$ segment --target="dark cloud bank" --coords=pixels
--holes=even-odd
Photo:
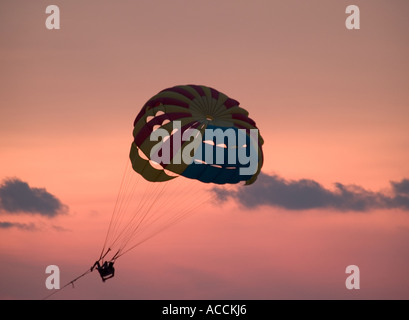
[[[66,206],[61,203],[60,200],[43,188],[33,188],[28,185],[29,184],[16,178],[13,179],[6,179],[0,186],[0,211],[13,214],[27,213],[43,215],[49,217],[53,217],[66,211]]]
[[[51,218],[67,212],[67,206],[61,203],[61,201],[56,197],[43,188],[34,188],[29,186],[29,184],[16,178],[11,179],[5,179],[0,186],[0,214],[17,215],[26,213],[43,216]],[[35,228],[34,224],[26,224],[11,222],[0,222],[0,228],[5,229],[11,228],[13,227],[26,230],[34,230]]]
[[[314,180],[305,179],[297,180],[286,180],[276,175],[269,175],[261,173],[258,179],[254,185],[247,186],[233,191],[222,188],[215,188],[213,189],[220,201],[225,201],[229,198],[233,198],[245,207],[252,208],[264,205],[292,210],[299,210],[329,208],[341,211],[360,211],[362,212],[375,209],[389,209],[398,208],[404,210],[409,210],[409,179],[404,179],[399,182],[390,182],[391,190],[387,193],[369,191],[359,186],[353,185],[344,185],[340,183],[335,183],[335,190],[330,190],[325,188]]]
[[[34,231],[32,230],[37,230],[37,227],[32,223],[27,224],[23,223],[11,222],[0,222],[0,229],[6,229],[15,228],[23,230]]]

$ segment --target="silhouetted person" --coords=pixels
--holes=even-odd
[[[91,268],[91,272],[96,267],[104,283],[107,279],[114,277],[115,270],[113,266],[114,262],[110,261],[111,262],[105,261],[102,266],[100,265],[99,261],[96,261],[94,265]]]

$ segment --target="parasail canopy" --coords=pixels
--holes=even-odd
[[[244,180],[249,185],[256,180],[263,163],[263,155],[262,150],[263,140],[259,134],[255,122],[248,116],[248,112],[239,106],[239,102],[210,87],[198,85],[181,85],[162,90],[146,102],[135,119],[133,132],[134,140],[131,145],[130,158],[133,169],[148,181],[161,182],[173,179],[178,175],[204,182],[220,184],[234,184]]]

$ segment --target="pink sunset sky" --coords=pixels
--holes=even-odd
[[[196,208],[193,215],[150,239],[117,260],[115,278],[103,283],[95,271],[54,295],[55,299],[409,299],[409,208],[407,183],[409,178],[409,19],[409,4],[407,0],[337,1],[210,0],[206,1],[167,0],[143,1],[24,1],[0,1],[0,266],[0,299],[42,299],[52,292],[45,287],[47,265],[58,265],[63,285],[86,271],[99,256],[114,207],[132,139],[133,121],[145,102],[162,89],[183,84],[198,84],[213,87],[237,100],[256,122],[264,141],[263,179],[225,197],[215,197]],[[27,183],[31,190],[44,189],[58,200],[60,210],[53,216],[39,212],[9,211],[1,197],[10,179]],[[338,197],[328,205],[294,208],[305,194],[285,193],[303,181],[315,182],[320,191],[330,196],[338,194],[337,183],[347,186],[366,201],[363,209],[346,204]],[[347,30],[345,8],[352,3],[360,7],[360,30]],[[360,270],[360,290],[348,290],[345,285],[347,265],[357,265]],[[52,4],[60,8],[60,30],[46,29],[46,7]],[[186,195],[185,206],[193,206],[199,197]],[[140,187],[135,192],[138,198],[144,189]]]

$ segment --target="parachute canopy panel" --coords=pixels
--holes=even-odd
[[[133,132],[134,140],[131,147],[130,156],[133,169],[148,181],[157,182],[172,180],[177,175],[209,183],[224,184],[234,184],[243,181],[250,185],[256,180],[263,164],[262,139],[254,121],[248,116],[248,112],[239,106],[239,102],[210,87],[198,85],[181,85],[162,90],[146,102],[135,119]],[[207,139],[209,130],[217,133],[222,138]],[[254,156],[256,160],[250,163],[249,157]],[[230,140],[229,136],[235,136],[235,140]],[[164,155],[165,151],[170,152],[168,156]]]

